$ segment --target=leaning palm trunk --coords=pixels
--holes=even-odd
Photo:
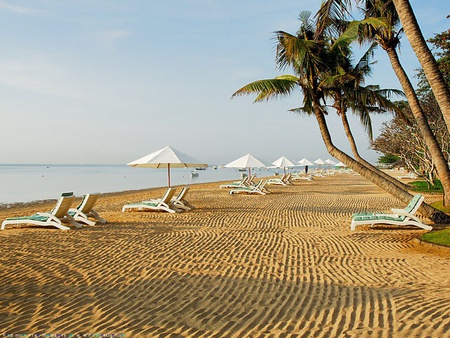
[[[376,174],[381,176],[385,179],[389,181],[401,189],[406,190],[408,189],[408,186],[399,181],[398,180],[375,167],[360,156],[357,146],[349,125],[347,117],[345,112],[340,112],[342,123],[354,157],[357,161],[368,169],[372,171]]]
[[[408,192],[380,176],[367,168],[333,145],[324,115],[316,103],[315,114],[324,143],[330,155],[345,163],[352,169],[378,186],[389,193],[407,204],[413,196]],[[450,222],[450,217],[444,213],[436,209],[429,205],[424,203],[419,210],[423,215],[436,223],[446,223]]]
[[[450,91],[441,72],[440,71],[435,59],[430,51],[422,34],[414,13],[408,0],[393,0],[397,12],[406,35],[424,71],[426,77],[440,108],[447,127],[450,131]]]
[[[410,81],[399,61],[398,55],[395,49],[396,48],[388,47],[383,49],[385,49],[388,55],[394,70],[401,84],[406,96],[411,109],[411,111],[415,118],[418,127],[424,139],[426,145],[436,166],[437,173],[441,181],[444,193],[443,196],[443,206],[450,206],[450,170],[438,142],[429,125],[425,115],[420,105],[419,101]]]

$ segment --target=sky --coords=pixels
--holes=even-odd
[[[205,163],[212,164],[225,164],[249,153],[269,164],[284,155],[291,160],[329,158],[314,117],[295,114],[287,110],[301,106],[301,93],[297,91],[293,97],[253,104],[254,96],[230,98],[236,90],[255,80],[271,78],[281,74],[275,66],[274,32],[280,30],[294,34],[299,27],[298,14],[305,10],[315,13],[320,6],[320,0],[165,0],[0,0],[0,69],[1,163],[88,164],[116,164],[127,163],[169,145]],[[444,17],[449,13],[448,0],[410,0],[426,39],[449,28],[450,21]],[[383,51],[378,49],[373,75],[366,83],[388,88],[401,88]],[[352,117],[350,121],[362,156],[375,163],[379,155],[368,148],[369,142],[357,120]],[[340,122],[334,111],[330,111],[327,120],[336,146],[350,153]],[[420,65],[403,35],[400,54],[401,61],[411,79]],[[383,121],[389,120],[389,116],[373,117],[374,132],[376,136]]]

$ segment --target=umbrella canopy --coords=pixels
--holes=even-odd
[[[298,161],[299,165],[303,166],[312,165],[314,164],[307,159],[305,158],[301,159],[303,160]]]
[[[170,168],[176,168],[199,167],[207,167],[208,165],[197,160],[169,146],[165,147],[152,153],[127,164],[129,166],[134,167],[157,168],[168,168],[168,185],[170,188]]]
[[[330,159],[328,159],[324,161],[326,163],[331,165],[336,164],[335,162]]]
[[[265,165],[259,160],[252,155],[251,154],[247,154],[236,160],[231,162],[224,166],[226,168],[248,168],[249,173],[249,177],[251,174],[251,168],[260,167],[265,167]]]
[[[313,162],[317,164],[320,165],[326,164],[325,163],[325,162],[319,158],[320,159],[318,159]]]
[[[295,165],[295,164],[285,157],[283,156],[281,157],[272,163],[275,167],[279,168],[283,168],[284,169],[284,173],[286,173],[286,168],[289,167],[294,167]]]
[[[335,164],[335,166],[340,167],[346,167],[346,165],[342,162],[338,162],[340,163]]]

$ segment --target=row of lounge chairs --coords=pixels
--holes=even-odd
[[[122,207],[122,212],[129,211],[163,211],[173,213],[184,211],[189,211],[195,208],[186,200],[186,196],[190,188],[191,187],[183,187],[178,195],[174,197],[176,190],[175,188],[168,188],[162,198],[152,199],[136,203],[127,204]]]
[[[55,207],[49,212],[39,212],[30,216],[8,218],[2,222],[1,230],[3,230],[8,226],[28,224],[47,227],[52,226],[62,230],[68,230],[71,228],[62,223],[67,223],[78,228],[82,227],[85,225],[94,226],[97,222],[104,223],[108,222],[94,210],[94,206],[99,196],[99,193],[88,194],[84,195],[81,201],[76,208],[71,208],[75,198],[72,192],[68,192],[61,195],[57,202]],[[432,230],[431,226],[423,223],[415,214],[425,199],[422,195],[416,194],[404,209],[391,209],[392,213],[376,212],[360,212],[352,214],[351,230],[355,230],[356,226],[361,225],[381,224],[398,225],[402,226],[405,225],[415,226],[427,230]],[[185,186],[176,197],[175,195],[176,188],[168,188],[162,198],[152,199],[137,203],[127,204],[123,206],[122,211],[162,211],[172,213],[191,210],[195,208],[185,198],[190,188]],[[234,188],[230,190],[229,194],[237,194],[242,193],[264,195],[270,192],[264,187],[271,179],[262,179],[256,184],[251,183],[252,179],[243,179],[242,181],[232,183]],[[288,183],[282,183],[282,179],[274,184],[290,184]],[[220,187],[229,186],[231,185],[223,185]]]
[[[9,227],[20,226],[24,224],[30,224],[36,226],[51,227],[55,227],[62,230],[72,229],[63,223],[67,223],[79,229],[85,225],[94,226],[97,222],[104,223],[108,222],[101,217],[94,209],[99,193],[93,193],[84,195],[81,201],[76,208],[71,208],[76,196],[71,192],[67,192],[61,194],[54,208],[49,212],[39,212],[30,216],[16,217],[8,218],[2,222],[1,231]],[[185,199],[190,187],[184,187],[177,196],[174,196],[175,192],[175,188],[168,188],[166,192],[162,198],[124,205],[121,211],[164,211],[172,213],[191,210],[195,208]]]
[[[71,208],[75,198],[72,192],[62,193],[54,208],[49,212],[39,212],[30,216],[8,218],[2,222],[1,230],[3,230],[9,226],[19,226],[23,224],[29,224],[46,227],[50,226],[58,228],[62,230],[68,230],[71,228],[62,223],[67,223],[78,228],[82,227],[85,225],[94,226],[97,222],[104,223],[108,222],[99,215],[93,208],[98,198],[99,193],[85,194],[76,208]]]
[[[403,226],[415,226],[425,230],[432,230],[432,226],[423,223],[415,214],[424,200],[423,196],[419,194],[416,194],[404,209],[391,209],[392,213],[378,212],[360,212],[352,214],[352,220],[350,226],[351,230],[355,230],[356,226],[361,225],[383,224]],[[230,183],[221,185],[220,188],[232,188],[230,194],[242,193],[253,194],[265,194],[269,191],[265,187],[266,184],[282,185],[284,186],[289,185],[298,178],[289,173],[288,173],[278,178],[262,179],[256,185],[253,182],[254,177],[245,177],[240,181]]]
[[[285,186],[288,185],[292,185],[291,178],[292,180],[292,175],[291,173],[287,173],[278,178],[271,178],[267,180],[267,184],[272,185],[281,185]]]
[[[237,181],[225,184],[221,184],[219,188],[231,188],[228,194],[241,194],[241,193],[245,194],[264,195],[271,192],[264,186],[268,183],[268,179],[263,179],[256,183],[254,181],[256,175],[249,175],[251,176],[246,176],[241,179],[241,181]]]

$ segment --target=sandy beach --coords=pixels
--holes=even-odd
[[[312,181],[298,181],[292,186],[269,186],[272,193],[264,196],[229,195],[227,189],[219,189],[219,183],[193,185],[187,198],[197,209],[177,214],[151,212],[120,212],[123,204],[162,196],[164,188],[101,195],[95,209],[110,223],[66,231],[48,228],[28,227],[0,231],[0,334],[77,334],[134,337],[450,337],[450,249],[421,244],[416,238],[425,231],[419,229],[381,226],[364,226],[350,232],[351,213],[359,211],[389,211],[391,207],[404,207],[404,204],[358,175],[341,174],[331,177],[320,177]],[[50,210],[55,202],[43,202],[0,209],[0,219]],[[426,201],[433,202],[433,196],[427,196]]]

